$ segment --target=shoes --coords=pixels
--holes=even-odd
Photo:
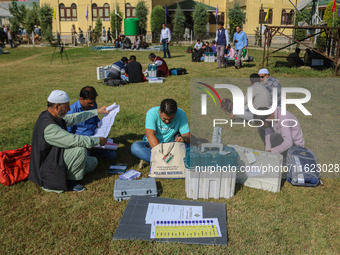
[[[68,191],[70,191],[81,192],[85,190],[86,188],[77,182],[78,181],[72,180],[68,180],[68,184],[67,182],[68,187]]]
[[[139,170],[140,170],[147,166],[149,163],[143,160],[140,160],[139,166]]]

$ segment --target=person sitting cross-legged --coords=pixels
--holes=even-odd
[[[150,53],[149,55],[149,59],[157,65],[157,77],[168,77],[170,75],[169,70],[167,64],[164,59],[160,57],[155,55],[154,53]]]
[[[151,162],[151,149],[158,145],[159,143],[178,142],[190,143],[190,131],[187,117],[185,113],[181,108],[177,108],[177,104],[175,100],[171,99],[166,99],[161,102],[160,106],[151,108],[146,115],[146,119],[145,123],[146,133],[143,139],[143,141],[139,141],[132,144],[131,149],[131,153],[138,158],[141,159],[140,168],[143,168],[144,162],[142,161]]]
[[[94,137],[72,134],[67,131],[67,126],[72,126],[102,114],[109,113],[104,106],[100,108],[87,111],[79,112],[67,115],[67,113],[70,109],[69,103],[70,99],[66,92],[57,90],[51,92],[47,100],[47,109],[40,114],[36,122],[33,130],[30,160],[29,173],[28,179],[42,188],[46,191],[60,193],[67,190],[80,192],[86,189],[76,181],[83,180],[84,175],[94,170],[98,164],[98,160],[94,157],[88,156],[87,150],[99,145],[103,146],[107,143],[107,139],[103,137]]]
[[[67,114],[71,114],[81,112],[97,109],[96,99],[98,95],[94,87],[90,86],[87,86],[82,88],[80,92],[80,96],[78,100],[70,106],[70,110]],[[90,137],[94,136],[96,130],[100,124],[100,120],[97,115],[85,121],[72,126],[68,126],[68,130],[70,133],[84,136],[90,136]],[[112,159],[116,158],[116,151],[112,150],[108,150],[99,148],[93,148],[89,150],[89,155],[93,156],[97,158]]]

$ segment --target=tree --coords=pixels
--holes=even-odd
[[[332,11],[333,3],[335,2],[331,1],[330,1],[327,6],[323,17],[323,22],[324,20],[327,24],[327,26],[334,27],[339,26],[340,22],[340,18],[338,18],[338,9],[339,7],[337,3],[336,4],[336,9],[334,13]],[[322,35],[318,37],[317,44],[318,49],[322,51],[326,51],[327,45],[327,34],[324,32],[320,34]],[[334,28],[333,32],[336,37],[337,34],[337,30],[335,29]],[[335,42],[333,40],[333,51],[334,49],[334,44]]]
[[[194,9],[193,16],[193,21],[194,25],[193,27],[194,35],[196,39],[201,39],[207,32],[207,26],[208,14],[207,10],[202,4],[198,3],[197,3]]]
[[[162,27],[162,25],[165,21],[165,12],[163,7],[159,5],[158,5],[154,7],[151,13],[151,28],[153,35],[153,40],[159,39],[160,34]]]
[[[136,18],[140,19],[139,20],[139,26],[140,34],[146,34],[147,24],[148,9],[146,4],[144,0],[140,0],[142,1],[139,1],[136,7]]]
[[[28,34],[31,34],[34,29],[34,26],[37,25],[37,26],[40,25],[39,14],[39,8],[37,4],[38,3],[33,2],[33,8],[28,10],[27,11],[25,24],[25,28]]]
[[[177,7],[175,12],[174,19],[173,33],[175,38],[177,41],[177,43],[182,36],[183,36],[185,27],[185,22],[186,20],[183,12],[181,9],[179,4],[177,2]]]
[[[45,4],[41,6],[38,13],[39,13],[40,24],[42,36],[42,38],[46,40],[51,43],[52,43],[53,38],[52,29],[53,13],[53,9],[47,4]]]
[[[243,12],[238,2],[235,2],[234,6],[233,8],[229,10],[228,16],[229,20],[229,27],[230,31],[229,32],[230,40],[231,42],[236,31],[236,27],[239,26],[243,27],[242,26],[242,25],[245,21],[246,14]]]
[[[20,26],[25,24],[25,19],[27,12],[25,5],[22,5],[18,6],[17,2],[14,0],[12,0],[9,10],[13,17],[10,18],[10,26],[13,33],[17,33]]]
[[[99,38],[101,37],[102,33],[102,22],[99,16],[96,20],[96,22],[94,30],[94,40],[95,42],[99,42]]]
[[[121,33],[122,29],[122,14],[123,16],[122,12],[121,12],[118,4],[115,5],[115,10],[114,10],[112,11],[110,16],[111,20],[111,29],[113,37],[113,38],[117,39],[116,36],[116,27],[118,36]],[[114,14],[116,13],[115,11],[116,9],[118,15]],[[117,28],[116,25],[116,20],[117,22]]]
[[[295,25],[298,26],[300,22],[307,23],[309,22],[311,18],[311,14],[310,10],[305,9],[302,11],[297,13],[295,21]],[[294,37],[295,39],[300,41],[306,37],[306,29],[296,29]]]

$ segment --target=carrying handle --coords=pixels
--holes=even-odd
[[[167,152],[165,154],[164,151],[164,146],[163,148],[164,143],[162,143],[160,144],[160,148],[159,152],[163,155],[165,156],[169,154],[174,147],[175,145],[174,141],[173,143],[171,143],[169,147]]]
[[[219,149],[219,153],[221,153],[223,150],[223,145],[222,143],[220,144],[207,143],[203,143],[201,146],[201,152],[204,153],[206,148],[217,148]]]

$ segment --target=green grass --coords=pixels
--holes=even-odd
[[[0,254],[179,254],[246,254],[306,254],[338,254],[340,245],[339,236],[340,223],[339,218],[339,179],[324,179],[325,186],[314,188],[298,188],[285,183],[280,193],[274,193],[238,186],[236,195],[230,199],[208,200],[227,204],[229,247],[172,244],[138,241],[111,241],[128,201],[118,202],[113,199],[114,182],[117,176],[106,175],[107,169],[111,162],[101,160],[97,170],[83,179],[87,190],[79,194],[67,192],[59,195],[47,193],[28,181],[19,183],[10,187],[0,186],[0,237],[1,241]],[[128,168],[137,169],[138,160],[130,154],[130,147],[133,142],[141,139],[144,134],[145,113],[150,108],[157,105],[166,97],[174,98],[180,107],[190,115],[190,78],[213,78],[234,77],[247,78],[252,73],[258,71],[262,57],[262,51],[251,50],[251,54],[257,60],[239,71],[232,67],[218,70],[215,63],[192,63],[190,54],[185,54],[185,47],[171,47],[173,58],[167,61],[170,67],[185,67],[190,74],[183,76],[169,77],[164,84],[135,84],[117,88],[107,87],[96,80],[96,67],[109,64],[130,53],[106,51],[102,52],[91,51],[86,48],[67,50],[71,64],[61,64],[59,57],[50,65],[53,48],[36,48],[10,49],[11,54],[0,56],[1,79],[0,126],[0,151],[22,147],[26,143],[31,143],[32,130],[37,117],[46,108],[46,98],[53,89],[67,90],[72,102],[76,101],[83,86],[90,85],[95,87],[99,95],[97,101],[99,106],[115,102],[122,106],[110,134],[119,145],[117,162],[128,163]],[[301,121],[307,146],[316,152],[320,163],[339,163],[339,79],[324,79],[325,85],[306,84],[306,80],[301,79],[301,86],[310,89],[313,97],[307,108],[313,113],[313,118],[305,118],[297,111],[293,111]],[[334,70],[322,71],[278,68],[271,61],[269,66],[272,76],[290,78],[331,78]],[[258,149],[263,149],[256,131],[246,129],[231,131],[226,134],[229,143],[251,146]],[[162,192],[161,197],[186,200],[184,180],[161,180]],[[148,63],[147,52],[133,52],[145,69]],[[142,171],[145,178],[148,173],[148,168]]]

